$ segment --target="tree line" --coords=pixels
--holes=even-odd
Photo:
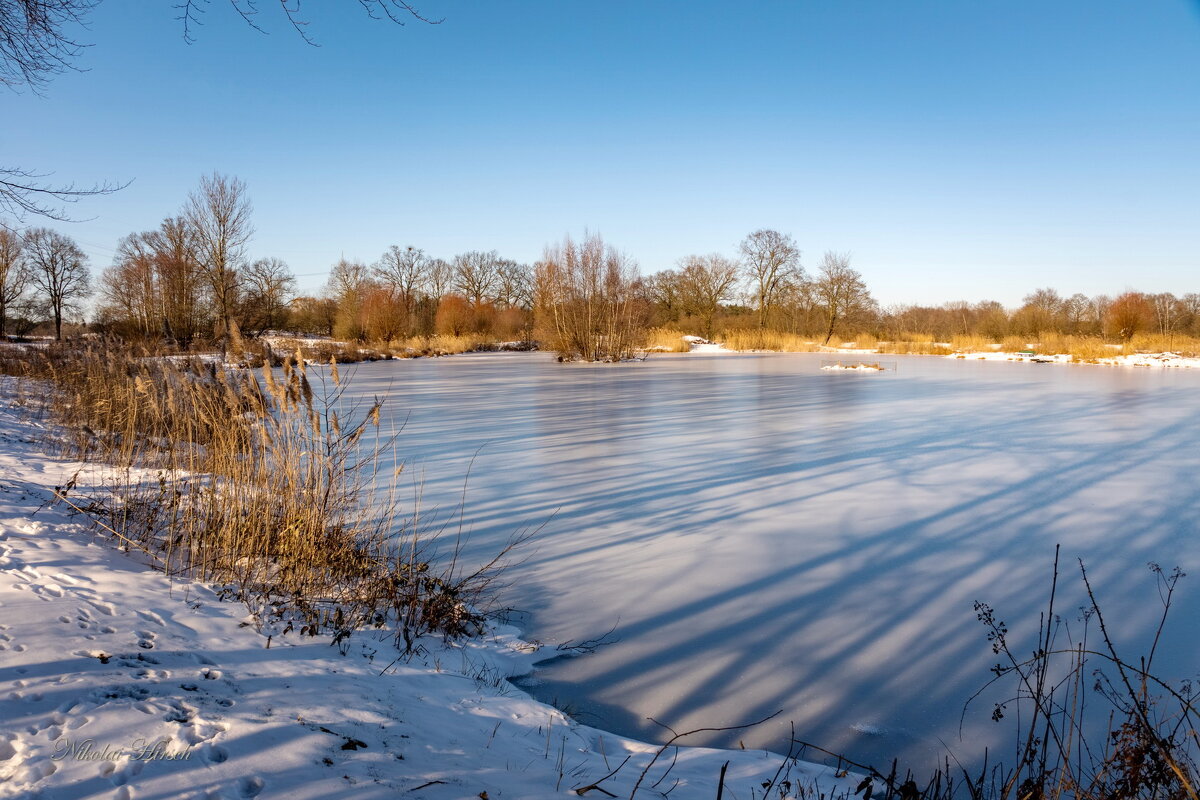
[[[1013,335],[1033,339],[1050,333],[1128,340],[1140,332],[1200,336],[1200,295],[1124,293],[1116,297],[1068,295],[1040,288],[1011,310],[994,301],[880,307],[847,253],[827,251],[811,270],[803,266],[800,248],[791,236],[768,228],[751,232],[738,244],[735,256],[717,253],[684,255],[673,267],[642,277],[635,261],[596,235],[551,244],[533,265],[502,257],[496,250],[471,250],[444,260],[414,245],[391,245],[373,262],[340,258],[319,293],[297,296],[295,276],[281,258],[249,256],[252,208],[244,182],[215,173],[202,179],[177,212],[152,230],[131,233],[119,241],[113,261],[93,282],[83,250],[69,236],[45,227],[18,231],[0,226],[0,333],[26,334],[41,322],[62,339],[64,322],[79,316],[88,297],[96,295],[90,328],[127,338],[237,349],[243,336],[273,330],[329,336],[347,341],[385,343],[437,335],[509,340],[538,340],[574,357],[600,359],[627,355],[643,345],[646,329],[659,327],[716,338],[735,330],[754,329],[788,333],[826,344],[835,337],[867,334],[885,340],[920,337],[945,342],[956,336],[976,336],[998,341]]]

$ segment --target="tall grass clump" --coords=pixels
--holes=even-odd
[[[879,353],[906,354],[947,355],[952,352],[952,346],[948,343],[934,341],[930,335],[926,333],[906,331],[900,334],[890,341],[880,343]]]
[[[967,352],[986,352],[998,348],[999,344],[991,340],[987,337],[979,335],[961,334],[952,335],[950,343],[951,350],[958,353]]]
[[[729,349],[743,351],[816,352],[822,349],[817,342],[796,334],[761,328],[739,328],[726,331],[717,339]]]
[[[473,569],[460,562],[461,538],[452,537],[450,553],[437,553],[437,536],[401,514],[394,489],[398,473],[379,475],[395,441],[380,430],[381,399],[357,405],[348,402],[336,359],[322,368],[311,368],[296,354],[286,358],[278,374],[267,365],[259,373],[192,359],[144,358],[109,343],[42,357],[27,372],[53,385],[49,411],[72,433],[65,446],[72,455],[108,463],[98,490],[81,495],[60,491],[61,500],[90,514],[127,548],[144,552],[155,566],[170,574],[221,584],[227,594],[248,604],[262,618],[312,634],[324,631],[343,638],[359,628],[393,626],[398,643],[410,651],[422,635],[467,636],[480,630],[501,563],[517,540],[488,563]]]
[[[682,338],[687,334],[680,330],[668,328],[652,328],[647,331],[646,338],[646,349],[650,351],[681,353],[691,352],[691,343]]]
[[[1200,339],[1180,333],[1135,333],[1128,343],[1127,349],[1134,352],[1174,352],[1184,356],[1193,357],[1200,355]]]

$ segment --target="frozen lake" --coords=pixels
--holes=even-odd
[[[493,552],[517,526],[545,524],[506,596],[529,636],[549,643],[597,637],[616,625],[618,641],[590,655],[555,662],[539,672],[533,691],[591,724],[655,740],[662,732],[647,716],[680,730],[744,723],[782,709],[776,724],[692,742],[785,748],[789,720],[800,737],[882,766],[895,755],[925,763],[944,754],[939,738],[966,762],[988,745],[1010,755],[987,701],[972,706],[959,739],[962,703],[987,680],[994,658],[971,606],[976,599],[991,603],[1016,636],[1033,635],[1046,598],[1055,543],[1064,547],[1059,608],[1072,620],[1081,601],[1076,557],[1085,559],[1119,643],[1136,644],[1160,613],[1147,561],[1200,567],[1196,531],[1200,505],[1200,374],[1183,371],[975,362],[929,357],[883,357],[899,369],[881,374],[821,372],[821,355],[664,355],[625,365],[560,365],[547,354],[482,354],[357,366],[353,393],[388,396],[385,412],[404,429],[399,446],[414,476],[423,472],[424,507],[456,505],[468,465],[474,457],[465,512],[473,556]],[[1196,674],[1200,577],[1186,578],[1157,667],[1167,677]]]

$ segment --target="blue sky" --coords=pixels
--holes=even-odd
[[[795,235],[811,268],[826,249],[847,251],[882,304],[992,299],[1011,304],[1041,285],[1072,293],[1200,290],[1200,6],[1186,0],[950,2],[879,0],[808,2],[426,2],[420,7],[442,25],[372,23],[352,0],[303,4],[319,47],[308,46],[288,28],[271,0],[259,0],[265,36],[248,27],[223,0],[213,0],[191,46],[184,43],[177,12],[167,0],[103,0],[82,38],[93,45],[77,63],[87,71],[55,78],[44,95],[6,93],[0,138],[4,162],[53,171],[62,179],[134,181],[126,190],[76,205],[71,213],[94,220],[56,226],[80,240],[97,270],[109,263],[118,238],[176,212],[201,175],[215,170],[243,178],[255,205],[252,255],[282,257],[312,291],[339,255],[373,261],[389,244],[413,244],[443,258],[468,249],[497,249],[506,257],[533,262],[546,243],[588,228],[630,253],[649,274],[692,252],[733,253],[749,231],[769,226]]]

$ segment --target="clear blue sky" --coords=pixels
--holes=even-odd
[[[352,0],[303,3],[317,47],[308,46],[288,28],[271,0],[260,0],[264,36],[245,25],[224,0],[212,0],[194,45],[186,45],[170,0],[103,0],[93,17],[82,73],[58,76],[43,96],[4,94],[0,161],[46,170],[79,182],[135,180],[124,192],[78,204],[72,213],[95,220],[58,226],[81,241],[97,269],[108,264],[118,237],[174,214],[202,174],[216,170],[245,179],[255,206],[253,256],[281,256],[297,274],[324,273],[340,255],[372,261],[390,244],[417,245],[438,256],[494,247],[507,257],[532,262],[547,242],[591,228],[636,258],[649,274],[692,252],[733,252],[750,230],[770,226],[794,235],[811,267],[826,249],[847,250],[882,304],[993,298],[1012,305],[1031,289],[1049,285],[1065,292],[1200,291],[1200,6],[1193,0],[934,2],[855,0],[815,2],[423,2],[421,9],[446,20],[437,26],[372,23]],[[322,276],[301,277],[301,289],[316,289]]]

